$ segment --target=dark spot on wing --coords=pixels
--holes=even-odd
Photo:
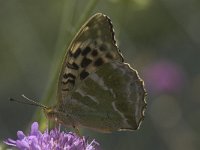
[[[82,49],[78,48],[73,55],[74,58],[76,58],[80,55],[81,51],[81,50]]]
[[[89,59],[85,57],[84,57],[81,63],[81,67],[84,68],[88,66],[88,65],[93,61]]]
[[[80,73],[80,79],[82,80],[86,78],[89,74],[89,73],[84,70]]]
[[[68,55],[71,57],[73,56],[72,52],[70,50]]]
[[[67,79],[68,77],[68,76],[65,72],[63,75],[63,78]]]
[[[85,56],[91,51],[90,47],[87,46],[84,50],[83,48],[82,55]]]
[[[107,53],[106,56],[106,58],[111,59],[113,59],[113,55],[112,57],[111,53]]]
[[[64,78],[66,79],[71,78],[75,80],[76,78],[73,74],[69,73],[68,74],[64,73],[63,75],[63,79]]]
[[[100,45],[99,49],[102,51],[106,51],[107,47],[105,44],[101,44],[103,45]]]
[[[98,52],[95,48],[91,53],[91,55],[95,57],[96,56],[98,55]]]
[[[67,62],[67,64],[66,64],[68,68],[76,70],[80,69],[79,68],[79,66],[75,63],[74,62],[71,64]]]
[[[98,58],[94,63],[95,66],[99,66],[103,64],[104,62],[102,58]]]

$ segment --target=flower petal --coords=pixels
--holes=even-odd
[[[18,131],[17,134],[19,140],[23,139],[25,136],[23,132],[22,131]]]
[[[38,131],[39,126],[37,122],[34,122],[31,127],[31,130],[30,135],[33,135],[38,136],[40,133],[39,129]]]
[[[6,144],[12,146],[16,146],[16,141],[15,141],[12,139],[8,138],[6,141],[2,141]]]

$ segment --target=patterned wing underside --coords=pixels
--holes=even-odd
[[[112,61],[116,61],[123,62],[123,58],[117,46],[115,41],[113,28],[110,19],[106,16],[100,13],[98,13],[88,20],[81,28],[71,43],[68,49],[62,68],[60,75],[58,86],[58,98],[60,103],[66,100],[66,97],[69,96],[69,92],[73,92],[73,91],[78,83],[87,78],[89,74],[96,71],[100,66],[104,64]]]
[[[76,126],[83,126],[95,129],[104,132],[109,132],[126,129],[132,130],[136,130],[139,126],[144,117],[144,111],[146,107],[146,103],[144,99],[146,93],[144,89],[143,81],[139,77],[136,71],[131,68],[128,64],[120,62],[115,61],[102,66],[95,72],[90,74],[88,78],[82,82],[72,94],[71,99],[65,104],[65,108],[68,108],[68,110],[74,119],[73,121]],[[70,124],[70,122],[65,122],[65,124]]]

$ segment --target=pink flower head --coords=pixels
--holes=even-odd
[[[71,132],[65,133],[67,132],[62,131],[62,132],[58,129],[56,128],[52,130],[49,133],[47,129],[44,133],[41,133],[38,128],[38,123],[36,122],[34,122],[31,127],[31,130],[29,135],[27,137],[22,131],[18,131],[17,134],[18,139],[16,140],[11,139],[7,139],[4,143],[11,146],[18,148],[20,150],[95,150],[99,149],[99,144],[94,140],[90,143],[88,143],[88,140],[84,137],[80,137],[75,134]]]
[[[144,70],[144,77],[145,83],[147,87],[149,90],[150,91],[154,93],[173,92],[179,92],[182,87],[183,87],[185,79],[185,75],[181,67],[178,65],[169,61],[158,61],[158,62],[151,64]]]

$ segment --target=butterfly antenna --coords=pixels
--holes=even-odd
[[[35,101],[30,99],[24,95],[21,96],[26,100],[28,101],[23,101],[11,98],[8,100],[13,101],[20,103],[25,104],[36,106],[37,106],[47,109],[48,107]]]

